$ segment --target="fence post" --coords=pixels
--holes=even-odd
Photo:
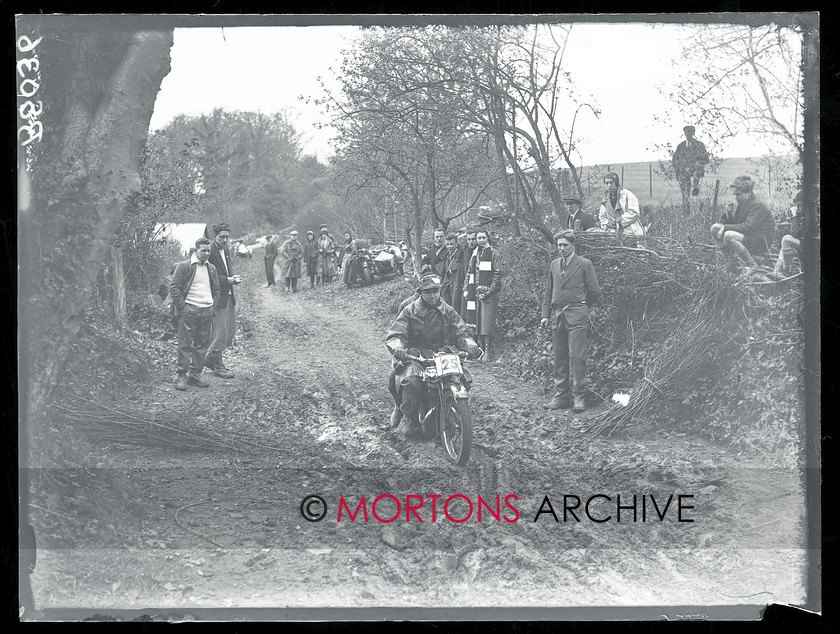
[[[621,170],[621,180],[622,186],[625,186],[625,180],[624,175],[625,177],[624,170],[624,165],[622,165]]]
[[[649,194],[651,198],[653,196],[652,191],[652,163],[649,163]]]

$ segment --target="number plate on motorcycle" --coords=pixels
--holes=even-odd
[[[443,354],[435,356],[435,361],[437,372],[439,376],[460,375],[462,372],[461,362],[459,356],[455,354]]]

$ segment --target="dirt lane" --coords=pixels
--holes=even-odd
[[[724,450],[678,434],[639,430],[627,439],[583,439],[579,417],[542,410],[542,388],[523,384],[505,372],[504,363],[471,363],[476,448],[468,468],[455,469],[434,444],[405,439],[387,428],[391,402],[386,383],[390,360],[374,316],[366,312],[368,292],[405,292],[396,280],[368,289],[303,289],[297,295],[259,287],[257,262],[250,263],[239,309],[253,325],[253,337],[240,341],[230,355],[235,380],[212,379],[210,389],[178,395],[165,375],[136,395],[136,406],[149,408],[186,399],[210,423],[282,448],[281,452],[199,454],[160,449],[112,447],[110,476],[126,499],[112,505],[106,518],[115,530],[42,551],[33,581],[42,607],[380,606],[733,604],[801,601],[804,596],[803,498],[799,473],[737,463]],[[460,494],[470,498],[515,495],[520,521],[431,521],[428,498],[419,514],[426,522],[405,522],[405,509],[394,523],[335,521],[341,495],[353,504],[386,493],[405,501],[405,495]],[[546,494],[562,518],[564,493],[587,497],[599,493],[613,496],[693,494],[695,523],[673,522],[675,503],[666,522],[556,522],[547,514],[533,521]],[[330,506],[326,520],[314,524],[301,518],[300,503],[307,494],[321,495]],[[466,516],[466,503],[456,499],[452,516]],[[384,500],[382,516],[394,515],[393,501]]]

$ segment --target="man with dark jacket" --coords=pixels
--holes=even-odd
[[[579,196],[572,194],[563,197],[562,201],[566,204],[568,213],[567,220],[565,224],[565,228],[572,229],[576,231],[585,231],[589,229],[598,227],[598,224],[593,217],[582,209],[583,202]]]
[[[264,258],[267,283],[267,287],[275,286],[274,264],[278,254],[278,249],[275,236],[269,235],[265,237],[268,241],[266,245]]]
[[[758,266],[752,256],[765,253],[772,243],[775,230],[775,222],[765,203],[757,198],[753,192],[755,183],[750,175],[742,175],[735,178],[729,186],[738,204],[729,203],[719,223],[713,224],[710,229],[711,236],[716,240],[723,253],[734,253],[746,267],[746,275],[752,274]]]
[[[423,256],[422,263],[429,264],[437,275],[442,278],[444,277],[447,256],[447,252],[444,239],[444,232],[441,228],[434,231],[433,243],[429,248],[427,254]]]
[[[215,239],[211,246],[209,262],[217,268],[220,290],[220,296],[211,330],[211,339],[208,352],[205,361],[205,366],[214,371],[215,376],[222,378],[233,378],[234,373],[225,366],[223,359],[223,351],[232,344],[236,326],[235,296],[232,288],[241,282],[240,276],[234,274],[233,263],[228,247],[230,236],[229,224],[221,223],[213,227]]]
[[[554,236],[560,255],[552,261],[547,278],[542,307],[540,325],[542,329],[551,328],[554,363],[554,379],[555,391],[554,398],[543,406],[548,409],[567,409],[573,406],[569,396],[574,395],[574,412],[585,411],[584,397],[586,390],[586,361],[588,353],[588,334],[590,323],[589,307],[599,299],[601,291],[593,264],[587,259],[575,254],[575,232],[567,229],[559,232]]]
[[[456,310],[460,314],[464,282],[465,278],[464,255],[462,247],[458,245],[456,233],[451,233],[445,236],[445,242],[447,253],[441,292],[442,299]]]
[[[421,296],[403,309],[391,326],[386,336],[386,346],[393,355],[396,368],[395,377],[396,389],[394,410],[391,417],[391,426],[396,428],[404,414],[409,424],[404,430],[409,433],[411,426],[420,426],[419,411],[423,388],[421,377],[425,369],[417,362],[407,359],[408,355],[427,357],[444,346],[456,346],[474,357],[480,350],[471,337],[463,320],[454,309],[440,299],[441,279],[435,274],[423,275],[417,290]],[[432,428],[421,430],[428,437]]]
[[[201,377],[209,340],[214,311],[219,299],[220,286],[216,268],[208,261],[210,253],[210,240],[201,237],[196,243],[196,250],[189,259],[178,263],[175,268],[169,288],[169,292],[178,318],[178,356],[176,369],[177,375],[175,386],[177,390],[186,390],[188,384],[203,387],[210,386]]]

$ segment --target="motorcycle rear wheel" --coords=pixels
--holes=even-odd
[[[449,460],[457,466],[464,466],[468,463],[471,451],[473,434],[471,413],[467,399],[456,399],[451,393],[447,393],[443,400],[440,412],[440,426],[443,445]]]

